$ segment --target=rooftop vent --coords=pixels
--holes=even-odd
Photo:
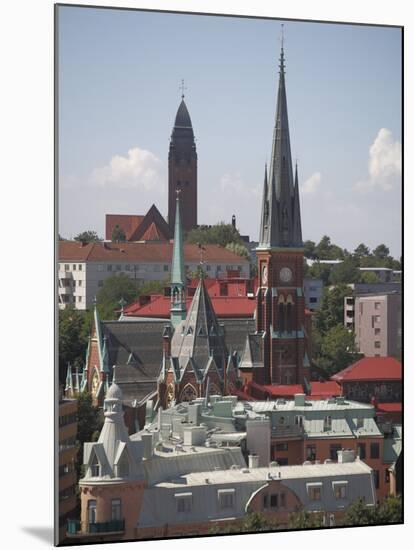
[[[250,470],[247,468],[242,468],[241,471],[243,473],[250,473]]]
[[[312,462],[308,460],[304,461],[303,464],[304,466],[308,465],[312,465]]]

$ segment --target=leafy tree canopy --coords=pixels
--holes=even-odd
[[[236,254],[247,259],[250,259],[249,252],[247,248],[243,245],[239,243],[233,242],[230,243],[226,245],[226,249],[227,249]]]
[[[373,255],[377,258],[381,259],[385,259],[388,258],[389,254],[389,249],[386,245],[382,244],[379,244],[373,251]]]
[[[82,232],[75,236],[73,240],[79,241],[83,243],[98,242],[102,241],[102,240],[95,231],[89,230]]]
[[[401,498],[397,496],[390,496],[381,501],[378,506],[374,508],[366,506],[362,499],[357,499],[348,507],[343,520],[343,525],[370,525],[381,524],[398,523],[402,522],[402,505]]]
[[[370,255],[370,249],[363,243],[361,243],[355,248],[354,252],[354,256],[355,256],[359,258]]]
[[[315,316],[316,327],[321,333],[323,335],[330,329],[339,324],[343,324],[344,316],[344,298],[347,296],[352,295],[352,288],[344,284],[341,283],[332,288],[324,288],[320,307]]]
[[[242,244],[243,242],[240,237],[239,231],[231,224],[225,224],[223,221],[210,227],[208,226],[201,226],[190,231],[186,237],[186,242],[192,244],[216,244],[225,247],[230,243],[235,243]]]
[[[112,242],[125,242],[126,240],[126,236],[124,230],[117,224],[116,224],[112,232],[111,238]]]
[[[379,282],[378,278],[376,274],[372,272],[361,272],[360,274],[360,278],[359,282],[363,283],[372,284],[377,283]]]
[[[354,333],[346,329],[341,323],[329,329],[321,338],[319,335],[319,342],[317,331],[314,335],[316,357],[315,358],[315,363],[330,375],[332,375],[344,369],[363,356],[357,353],[355,345],[355,338]]]
[[[323,523],[323,513],[311,512],[303,510],[303,511],[291,513],[289,517],[289,525],[288,523],[290,529],[296,529],[317,528],[321,527]]]
[[[121,273],[110,277],[105,280],[103,286],[97,295],[97,302],[98,310],[102,318],[109,320],[116,318],[115,311],[120,308],[120,303],[121,299],[125,301],[125,303],[130,303],[138,297],[139,293],[137,285],[134,280],[124,273]]]
[[[347,257],[349,258],[344,259],[342,263],[336,265],[331,269],[329,277],[329,281],[331,285],[336,285],[341,283],[345,284],[349,284],[353,283],[358,282],[360,277],[360,273],[355,261],[351,257]]]
[[[74,366],[83,366],[86,350],[88,338],[88,334],[85,330],[85,313],[72,308],[67,308],[59,311],[59,381],[62,385],[66,379],[67,366],[69,362]]]

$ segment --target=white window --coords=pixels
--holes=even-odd
[[[112,271],[112,264],[108,264],[107,267],[107,271]]]
[[[118,265],[117,263],[116,268],[117,271],[121,271],[122,269],[122,267],[119,263]]]
[[[126,264],[125,267],[125,271],[130,271],[131,269],[131,268],[130,264]]]
[[[78,286],[82,286],[82,280],[78,280]]]
[[[168,272],[169,270],[169,266],[167,265],[165,265],[163,266],[164,272]]]
[[[98,264],[98,268],[97,266],[98,271],[100,271],[100,272],[104,270],[104,265],[102,264]]]
[[[208,263],[206,266],[206,271],[210,271],[211,269],[211,267]]]
[[[78,270],[81,271],[82,271],[83,267],[82,264],[79,264],[78,266]]]
[[[295,418],[295,425],[296,425],[302,428],[304,419],[303,415],[296,415]]]
[[[64,268],[66,272],[67,271],[70,271],[70,267],[69,264],[65,264]]]
[[[180,493],[174,495],[176,502],[176,507],[177,513],[186,513],[191,512],[192,508],[192,493]]]
[[[96,523],[96,500],[94,500],[90,499],[89,501],[88,499],[88,520],[89,524],[93,524]]]
[[[234,503],[235,491],[234,489],[224,489],[222,490],[218,490],[217,495],[218,493],[218,500],[220,509],[229,509],[234,507]]]
[[[324,431],[330,431],[332,428],[332,417],[328,415],[324,419]]]
[[[74,263],[72,267],[72,268],[74,272],[77,268],[76,263],[75,265]]]
[[[335,498],[336,499],[338,500],[347,498],[347,482],[345,481],[341,481],[339,482],[332,482],[332,485]]]
[[[307,491],[309,499],[309,500],[314,501],[321,501],[322,497],[322,483],[308,483],[307,486]]]
[[[375,306],[374,304],[375,310],[379,310],[380,308],[380,302],[375,302]]]
[[[82,302],[82,296],[78,296],[78,302]]]
[[[90,471],[91,477],[99,477],[100,475],[100,465],[96,455],[95,455],[93,460],[90,466]]]

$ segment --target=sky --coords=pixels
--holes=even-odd
[[[276,104],[281,28],[281,20],[205,16],[69,7],[60,7],[58,36],[59,88],[58,136],[59,158],[59,233],[67,239],[88,228],[104,237],[105,213],[144,214],[154,202],[164,216],[167,212],[167,170],[169,139],[181,97],[181,78],[185,81],[185,99],[192,121],[198,153],[198,221],[204,224],[229,222],[235,213],[240,233],[258,239],[264,166],[270,159]],[[318,242],[325,233],[337,244],[352,251],[362,241],[372,249],[384,242],[396,258],[401,255],[401,32],[399,28],[290,21],[284,22],[287,97],[292,155],[298,162],[303,238]]]

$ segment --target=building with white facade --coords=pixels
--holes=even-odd
[[[63,310],[67,305],[71,305],[78,309],[83,310],[89,308],[107,278],[122,273],[127,275],[136,282],[137,287],[148,281],[164,281],[168,283],[170,276],[173,242],[145,243],[126,242],[120,243],[97,242],[84,244],[77,241],[59,241],[58,289],[59,307]],[[202,260],[204,269],[208,277],[220,278],[225,277],[230,272],[244,278],[250,278],[250,265],[249,261],[218,245],[204,245],[201,250],[197,245],[184,244],[184,257],[186,272],[195,273]]]

